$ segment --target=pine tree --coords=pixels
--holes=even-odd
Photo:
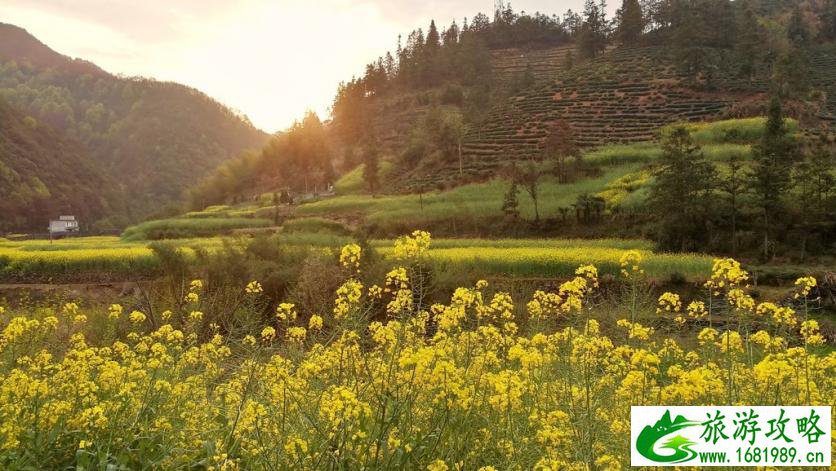
[[[796,5],[790,17],[787,27],[787,38],[797,47],[805,47],[808,43],[810,39],[810,33],[802,14],[801,10],[798,5]]]
[[[442,39],[445,47],[456,46],[458,42],[460,33],[459,28],[454,20],[449,27],[444,33]]]
[[[775,232],[773,225],[777,225],[779,215],[783,211],[784,199],[791,185],[791,172],[797,156],[797,147],[791,136],[789,136],[784,122],[782,107],[779,97],[773,97],[770,103],[767,123],[761,142],[753,147],[752,155],[754,164],[749,174],[749,187],[755,198],[755,203],[761,214],[761,230],[763,237],[762,253],[765,259],[769,257],[770,237]]]
[[[582,22],[581,18],[579,14],[570,9],[564,14],[561,25],[563,29],[572,37],[576,37],[579,33],[581,28]]]
[[[598,55],[606,49],[607,33],[606,17],[594,0],[586,0],[583,16],[583,21],[579,31],[578,44],[579,49],[583,57],[592,58]]]
[[[708,223],[710,214],[711,202],[711,192],[715,178],[715,168],[705,157],[701,149],[694,143],[688,130],[683,126],[677,126],[665,135],[662,142],[663,154],[659,161],[659,165],[655,173],[655,183],[651,188],[649,203],[654,212],[659,218],[657,240],[661,248],[668,250],[687,251],[705,247],[710,239]]]
[[[794,187],[797,189],[799,212],[808,223],[830,219],[836,221],[833,217],[829,203],[831,199],[836,193],[836,176],[834,172],[836,163],[833,143],[829,141],[827,135],[822,135],[817,138],[811,138],[803,158],[794,169],[793,176]]]
[[[810,71],[809,62],[806,53],[803,49],[796,47],[790,47],[789,49],[780,53],[773,65],[773,80],[777,95],[782,98],[795,98],[804,97],[810,88]]]
[[[829,0],[824,13],[822,16],[822,27],[820,31],[821,38],[827,40],[836,40],[836,0]]]
[[[732,256],[736,256],[738,248],[737,242],[738,238],[738,220],[740,212],[740,199],[745,190],[745,183],[743,171],[743,162],[740,156],[736,154],[732,154],[726,162],[728,172],[725,177],[720,180],[719,189],[724,195],[728,208],[728,213],[730,225],[731,239],[731,248]]]
[[[672,11],[672,25],[673,33],[672,44],[675,56],[680,69],[692,80],[708,68],[708,54],[703,44],[707,35],[700,17],[700,13],[692,2],[675,2]]]
[[[426,39],[425,45],[428,50],[434,52],[438,50],[440,46],[440,38],[439,33],[436,27],[434,20],[432,20],[427,34]]]
[[[384,61],[384,68],[386,75],[387,80],[393,80],[397,74],[397,70],[394,57],[392,56],[391,52],[387,51]]]
[[[618,13],[618,31],[617,29],[618,39],[624,44],[633,44],[639,39],[644,29],[644,21],[641,7],[638,0],[623,0],[622,6]]]
[[[738,11],[736,22],[737,38],[735,42],[735,55],[736,61],[739,67],[739,73],[752,81],[763,46],[763,39],[757,19],[754,12],[748,4],[744,4]]]
[[[364,165],[363,172],[363,178],[368,192],[374,196],[376,195],[379,188],[379,153],[376,142],[371,141],[366,144],[363,155],[363,161]]]

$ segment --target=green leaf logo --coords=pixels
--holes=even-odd
[[[678,415],[672,422],[668,409],[659,420],[652,426],[645,426],[637,438],[636,445],[637,451],[646,458],[653,461],[663,463],[679,463],[691,460],[698,454],[690,448],[696,443],[680,435],[675,435],[659,447],[674,450],[672,454],[658,455],[654,450],[656,443],[667,436],[684,428],[699,425],[700,421],[692,421]]]

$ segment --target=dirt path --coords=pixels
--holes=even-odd
[[[74,283],[0,283],[0,305],[6,304],[10,307],[21,303],[82,299],[87,303],[109,303],[128,298],[137,296],[143,291],[139,286],[148,280],[135,280],[131,281],[92,282]]]
[[[136,284],[148,280],[136,280],[134,281],[102,282],[69,283],[0,283],[0,291],[25,289],[27,290],[46,291],[63,289],[72,290],[79,290],[103,288],[106,289],[117,289],[135,286]]]

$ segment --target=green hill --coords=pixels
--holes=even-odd
[[[447,187],[471,181],[480,181],[495,175],[511,161],[522,161],[540,154],[551,123],[563,119],[573,128],[576,145],[587,147],[653,140],[661,127],[676,122],[702,122],[762,114],[769,86],[763,77],[756,80],[741,80],[729,72],[714,78],[710,85],[694,83],[677,69],[671,50],[662,46],[615,48],[592,60],[581,63],[569,70],[561,70],[560,64],[567,48],[560,47],[538,52],[527,65],[539,82],[497,104],[482,124],[470,128],[463,142],[463,175],[459,175],[459,161],[454,158],[442,159],[401,174],[399,179],[391,183],[393,187],[405,189]],[[816,46],[811,65],[810,83],[827,99],[815,112],[814,121],[827,126],[836,120],[836,43]],[[517,51],[495,52],[494,71],[506,71],[509,59],[504,53],[516,55]],[[381,123],[390,118],[383,116]],[[523,69],[518,63],[516,71]]]
[[[104,175],[84,153],[81,146],[63,137],[59,132],[23,113],[0,99],[0,215],[0,231],[22,228],[33,228],[45,232],[48,218],[64,213],[78,215],[83,224],[87,224],[120,207],[121,203],[111,179]]]
[[[88,156],[90,161],[114,180],[129,203],[127,210],[109,214],[114,224],[121,226],[130,221],[142,219],[165,205],[181,198],[185,189],[223,162],[247,148],[259,148],[267,141],[267,135],[253,126],[250,122],[201,92],[183,85],[140,78],[128,78],[111,75],[89,62],[64,56],[52,50],[20,27],[0,23],[0,97],[34,118],[79,143],[79,152]]]

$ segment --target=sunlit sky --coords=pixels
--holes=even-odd
[[[100,0],[1,0],[0,21],[23,27],[53,49],[65,55],[87,59],[114,74],[135,75],[179,82],[197,88],[249,117],[255,125],[268,132],[284,129],[310,109],[326,117],[338,83],[362,73],[366,63],[395,48],[398,34],[406,35],[414,28],[427,27],[432,17],[441,28],[455,19],[460,26],[463,17],[493,10],[493,0]],[[583,0],[520,0],[512,2],[515,11],[562,13],[569,9],[581,11]]]

